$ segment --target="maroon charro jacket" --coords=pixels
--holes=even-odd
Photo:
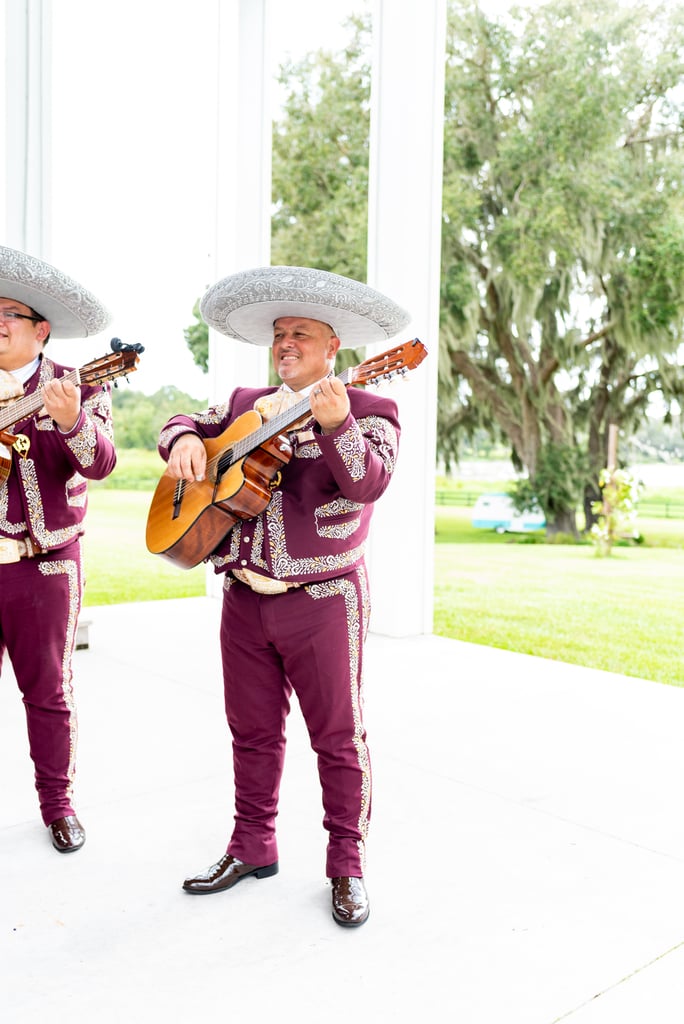
[[[374,503],[384,492],[395,468],[400,430],[395,402],[358,388],[349,388],[351,414],[336,432],[324,436],[312,417],[289,435],[294,450],[291,460],[282,468],[282,477],[265,510],[249,521],[237,523],[210,557],[217,573],[242,568],[284,581],[302,583],[323,580],[345,574],[362,564]],[[203,438],[216,438],[240,415],[252,409],[257,398],[274,393],[276,388],[237,388],[226,403],[193,415],[178,415],[169,420],[160,434],[159,453],[167,461],[174,441],[183,433],[193,432]]]
[[[81,411],[74,429],[62,434],[44,410],[8,426],[9,433],[25,435],[31,444],[25,457],[11,451],[11,469],[7,481],[0,485],[0,536],[18,539],[30,537],[34,547],[44,551],[62,548],[83,533],[87,502],[87,479],[104,479],[113,469],[116,463],[109,387],[81,385]],[[28,395],[40,389],[50,378],[62,376],[71,369],[43,356],[37,370],[24,386],[24,394]]]

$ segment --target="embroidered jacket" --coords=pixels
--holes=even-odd
[[[112,471],[116,463],[109,387],[81,385],[81,409],[76,425],[67,433],[62,433],[43,410],[8,427],[9,433],[26,435],[30,444],[26,457],[11,451],[11,468],[7,482],[0,484],[0,535],[20,539],[29,536],[36,547],[46,551],[61,548],[83,533],[87,502],[87,479],[103,479]],[[25,396],[37,391],[48,381],[71,370],[43,356],[37,370],[24,386]]]
[[[313,582],[345,574],[362,563],[374,502],[384,493],[395,468],[400,430],[394,401],[354,388],[349,389],[351,413],[336,432],[324,436],[313,419],[299,424],[290,436],[294,455],[283,468],[281,480],[264,511],[249,521],[237,523],[209,558],[217,573],[242,568],[288,582]],[[169,420],[160,434],[159,452],[167,461],[172,445],[181,434],[194,433],[203,438],[216,438],[240,415],[252,409],[257,398],[273,393],[275,389],[236,388],[228,402],[194,415],[178,415]]]

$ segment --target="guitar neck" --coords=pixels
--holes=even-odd
[[[308,395],[294,406],[270,419],[259,428],[235,444],[231,452],[231,464],[238,462],[271,438],[276,436],[310,412],[310,403]],[[353,373],[353,368],[348,368],[336,376],[346,386],[352,381]]]
[[[41,408],[43,404],[40,392],[36,391],[13,402],[9,405],[0,409],[0,430],[4,430],[8,426],[16,423],[32,415]],[[80,383],[80,372],[77,368],[65,374],[63,378],[77,385]]]

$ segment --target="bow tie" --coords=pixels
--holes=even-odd
[[[305,395],[281,388],[275,392],[261,397],[255,401],[254,408],[262,417],[262,419],[266,422],[294,407],[305,400]],[[305,422],[311,418],[310,410],[307,410],[303,417],[298,420],[298,424]],[[295,423],[288,425],[289,430],[294,429]]]
[[[17,378],[11,372],[4,370],[0,370],[0,405],[18,397],[24,395],[24,388]]]

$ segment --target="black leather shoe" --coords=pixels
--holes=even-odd
[[[56,850],[61,853],[73,852],[79,849],[84,845],[86,837],[85,831],[75,815],[71,815],[57,819],[48,826],[52,844]]]
[[[364,924],[369,917],[370,907],[363,879],[355,877],[337,877],[331,879],[332,887],[332,916],[339,925],[347,927],[355,927]]]
[[[210,867],[204,872],[192,878],[186,879],[183,884],[183,890],[192,894],[205,894],[223,891],[232,887],[245,877],[252,876],[259,878],[269,877],[278,873],[279,868],[278,861],[266,866],[257,866],[246,864],[229,854],[225,854],[218,862]]]

